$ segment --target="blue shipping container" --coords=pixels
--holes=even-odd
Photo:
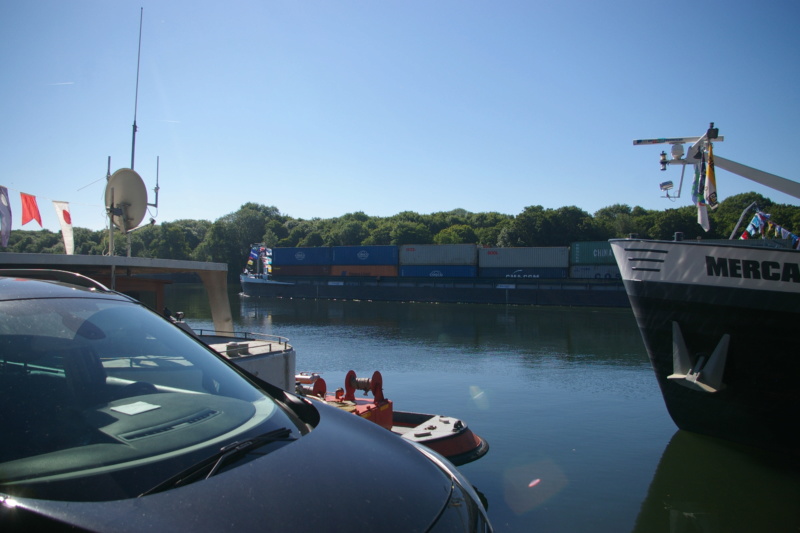
[[[330,247],[292,247],[288,248],[273,248],[273,265],[330,265],[332,256]]]
[[[529,267],[523,268],[488,267],[479,269],[479,277],[486,278],[527,279],[563,279],[568,277],[568,269],[559,267]]]
[[[399,255],[397,246],[375,245],[371,246],[336,246],[332,248],[332,265],[389,265],[394,266],[398,264],[398,257]]]
[[[421,277],[444,278],[458,277],[461,278],[473,278],[477,276],[477,267],[469,265],[402,265],[399,272],[401,277]]]

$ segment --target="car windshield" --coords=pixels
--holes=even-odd
[[[271,399],[195,340],[156,314],[133,302],[98,298],[59,298],[0,301],[0,431],[0,491],[56,499],[106,499],[130,496],[199,461],[232,442],[282,428],[299,429],[290,416]]]

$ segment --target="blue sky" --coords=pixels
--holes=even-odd
[[[634,138],[701,135],[713,120],[727,139],[715,147],[716,154],[795,180],[800,178],[793,148],[800,122],[800,2],[686,1],[365,1],[88,1],[6,0],[0,3],[0,107],[0,185],[10,188],[15,229],[39,229],[35,221],[21,227],[19,191],[37,196],[45,229],[60,229],[50,200],[70,201],[74,225],[98,230],[106,225],[103,197],[108,156],[113,170],[130,166],[140,8],[144,7],[135,164],[151,195],[160,156],[160,206],[149,210],[159,223],[186,218],[216,220],[250,201],[270,205],[295,218],[330,218],[357,211],[387,217],[405,210],[426,213],[462,208],[475,212],[495,211],[515,215],[531,204],[554,208],[572,204],[590,212],[617,203],[660,209],[690,205],[688,190],[674,203],[662,198],[657,184],[668,179],[679,182],[679,169],[659,173],[658,156],[663,146],[633,147]],[[783,204],[797,201],[719,170],[719,197],[755,190]]]

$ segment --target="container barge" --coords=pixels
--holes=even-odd
[[[364,246],[267,248],[262,245],[253,245],[245,272],[240,276],[243,294],[252,297],[460,303],[624,307],[630,307],[609,243],[605,241],[575,243],[568,247],[484,248],[469,244],[443,245]]]

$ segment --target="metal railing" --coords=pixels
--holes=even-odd
[[[233,331],[220,331],[197,329],[196,334],[210,344],[216,343],[217,340],[219,343],[230,342],[240,342],[245,341],[250,342],[255,341],[260,343],[254,346],[267,346],[269,351],[272,352],[272,344],[279,345],[281,350],[286,351],[292,349],[288,338],[280,336],[253,332]]]

